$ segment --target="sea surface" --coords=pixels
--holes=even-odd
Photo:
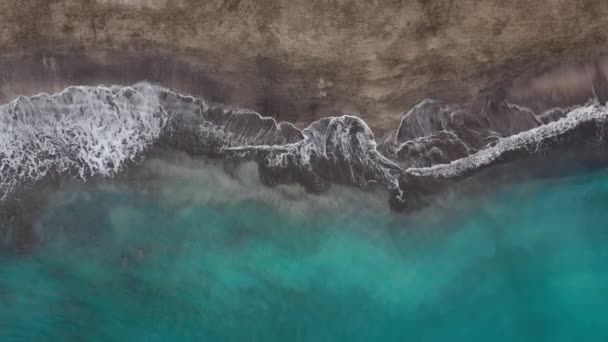
[[[525,179],[489,189],[485,193],[465,197],[452,194],[440,203],[413,214],[396,214],[387,209],[386,193],[337,187],[322,195],[309,195],[296,186],[267,188],[260,185],[254,167],[245,167],[232,176],[208,162],[169,163],[150,159],[138,180],[106,181],[65,185],[51,200],[35,225],[41,241],[29,253],[0,253],[0,341],[538,341],[608,341],[608,170],[584,170],[565,176],[540,179]]]

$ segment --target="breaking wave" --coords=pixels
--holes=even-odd
[[[70,177],[85,181],[93,176],[112,177],[144,159],[153,147],[168,147],[178,149],[195,156],[205,156],[238,161],[256,161],[264,184],[299,183],[312,192],[325,192],[333,182],[364,187],[375,182],[384,185],[392,194],[391,203],[400,208],[414,203],[420,194],[436,190],[443,182],[469,175],[482,168],[519,157],[583,142],[603,143],[608,120],[608,109],[594,103],[568,111],[557,109],[547,113],[536,114],[529,110],[506,102],[490,103],[482,113],[474,114],[462,109],[454,109],[438,101],[425,100],[404,114],[400,126],[378,141],[368,126],[362,119],[352,115],[322,118],[301,131],[290,123],[280,123],[252,111],[209,102],[203,99],[178,94],[165,88],[147,83],[139,83],[129,87],[70,87],[55,95],[43,94],[31,97],[20,97],[0,108],[0,198],[4,199],[47,177]]]
[[[50,174],[66,174],[82,180],[94,175],[112,177],[121,171],[126,164],[137,159],[147,148],[157,140],[167,121],[167,115],[159,104],[158,98],[151,87],[126,88],[82,87],[70,87],[60,93],[53,95],[42,94],[34,97],[20,97],[8,104],[0,107],[0,169],[2,173],[0,181],[0,197],[5,197],[21,185],[33,183]]]

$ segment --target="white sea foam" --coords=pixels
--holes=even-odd
[[[142,83],[131,87],[70,87],[58,94],[50,95],[44,93],[31,97],[20,97],[9,103],[0,107],[0,199],[9,194],[17,185],[32,183],[45,177],[49,172],[68,173],[83,180],[92,175],[112,176],[120,172],[126,162],[133,160],[157,139],[167,119],[167,115],[159,104],[157,90],[151,85]]]
[[[210,104],[201,99],[174,93],[166,89],[146,83],[140,83],[130,87],[71,87],[55,95],[41,94],[30,98],[20,97],[0,108],[0,200],[20,185],[33,183],[52,173],[68,175],[84,180],[93,175],[112,177],[121,171],[130,162],[136,161],[162,135],[191,154],[245,155],[255,153],[264,158],[256,160],[272,168],[295,169],[296,173],[302,171],[324,180],[363,186],[370,182],[380,182],[403,199],[403,192],[412,176],[453,177],[494,162],[506,152],[526,148],[532,153],[543,148],[544,143],[588,121],[607,123],[608,108],[592,104],[572,110],[567,116],[557,121],[508,137],[499,139],[496,143],[464,158],[446,164],[404,170],[392,156],[383,155],[378,149],[372,131],[362,119],[351,115],[324,118],[301,130],[288,123],[280,123],[251,111]],[[607,126],[601,123],[598,140],[602,140]],[[321,175],[319,168],[325,169]]]
[[[447,164],[435,165],[430,167],[420,168],[410,168],[405,171],[416,176],[429,176],[452,177],[458,176],[468,171],[490,164],[505,153],[511,151],[523,148],[531,149],[531,152],[537,152],[542,149],[543,143],[551,139],[569,131],[586,122],[597,121],[600,125],[601,129],[608,120],[608,108],[603,106],[595,105],[591,105],[575,109],[567,114],[564,118],[530,130],[508,137],[500,139],[496,144],[464,158],[459,159]],[[600,140],[604,138],[601,133],[597,139]]]
[[[393,162],[379,152],[372,132],[368,125],[360,118],[352,115],[345,115],[338,117],[328,117],[313,123],[302,131],[304,139],[294,143],[277,146],[259,145],[255,146],[251,145],[226,148],[227,151],[248,153],[254,151],[266,151],[265,160],[269,166],[286,168],[295,167],[289,163],[295,158],[298,162],[296,166],[314,172],[314,166],[311,161],[316,158],[337,162],[343,161],[342,166],[349,175],[349,181],[360,186],[364,186],[373,181],[378,181],[383,183],[391,190],[397,191],[400,195],[403,195],[399,185],[399,176],[403,171]],[[366,173],[376,175],[370,179]]]

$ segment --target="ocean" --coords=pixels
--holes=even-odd
[[[152,159],[145,162],[138,177],[67,184],[52,196],[35,224],[39,243],[27,253],[7,252],[0,254],[0,335],[3,341],[499,341],[607,341],[608,333],[608,223],[608,170],[579,170],[564,177],[530,178],[495,186],[482,193],[446,196],[444,200],[411,214],[391,212],[386,202],[388,195],[384,191],[335,186],[327,193],[313,196],[297,186],[264,187],[259,182],[255,166],[247,164],[231,175],[212,163],[201,160],[173,162]]]

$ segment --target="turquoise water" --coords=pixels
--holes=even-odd
[[[184,340],[221,341],[489,341],[607,341],[608,330],[608,171],[595,171],[557,179],[528,181],[468,200],[447,200],[443,205],[409,216],[388,213],[384,196],[339,188],[317,198],[292,188],[265,189],[249,180],[233,180],[214,171],[196,171],[192,168],[163,174],[164,181],[146,181],[136,185],[106,184],[70,187],[56,197],[36,226],[42,241],[32,253],[0,256],[0,340],[93,341],[161,341]]]

